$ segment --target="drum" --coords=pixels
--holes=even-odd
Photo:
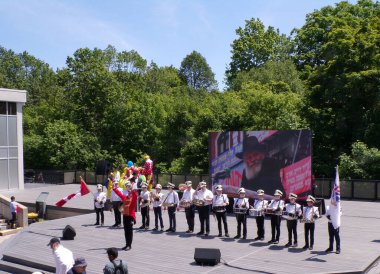
[[[263,216],[263,212],[260,208],[260,210],[256,209],[249,209],[249,215],[253,217],[258,217]]]
[[[265,210],[265,214],[274,215],[282,216],[280,215],[282,215],[282,211],[280,210],[281,211],[277,211],[272,208],[266,208]]]
[[[205,205],[205,202],[203,200],[195,199],[193,200],[193,204],[200,207]]]
[[[213,206],[213,211],[216,212],[222,213],[225,212],[226,208],[225,210],[225,206]]]
[[[174,203],[163,203],[162,206],[167,207],[173,207],[177,205]]]
[[[191,206],[191,202],[189,202],[191,201],[181,200],[179,205],[181,206],[179,207],[185,208],[189,208]]]
[[[247,212],[247,208],[238,208],[234,207],[233,210],[234,213],[237,214],[246,214]]]
[[[314,221],[315,220],[310,220],[305,218],[301,218],[303,219],[300,219],[300,223],[313,223]]]
[[[284,212],[283,211],[282,218],[283,218],[287,220],[296,220],[297,218],[297,217],[294,213]]]

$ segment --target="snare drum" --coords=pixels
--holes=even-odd
[[[266,208],[265,210],[265,214],[274,215],[282,216],[280,215],[282,215],[282,211],[280,210],[281,211],[276,211],[272,208]]]
[[[173,207],[177,205],[174,203],[163,203],[162,206],[167,207]]]
[[[297,218],[297,217],[294,213],[284,212],[283,213],[282,218],[286,219],[287,220],[296,220]]]
[[[201,207],[205,205],[205,204],[204,200],[196,199],[194,199],[193,202],[193,204],[199,207]]]
[[[180,207],[185,208],[189,208],[191,206],[191,202],[190,201],[182,200],[180,202]]]
[[[314,223],[314,220],[310,220],[305,218],[301,218],[303,219],[300,219],[300,223]]]
[[[260,210],[256,209],[249,209],[249,215],[253,217],[258,217],[263,216],[263,212],[260,208]]]
[[[236,214],[246,214],[247,212],[247,208],[235,208],[237,207],[233,208],[233,212]]]
[[[214,212],[218,212],[221,213],[225,212],[225,206],[214,206],[213,209]]]

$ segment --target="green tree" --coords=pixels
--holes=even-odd
[[[266,30],[263,23],[258,19],[253,18],[245,21],[245,28],[239,27],[236,31],[236,35],[239,37],[233,41],[231,45],[232,49],[231,51],[232,55],[231,59],[232,59],[226,72],[227,79],[227,83],[230,83],[236,76],[239,72],[244,71],[248,72],[253,68],[262,66],[266,62],[270,60],[279,60],[290,57],[291,47],[290,38],[283,34],[280,34],[279,30],[269,26]]]
[[[215,76],[211,69],[206,60],[199,52],[193,51],[182,60],[179,71],[179,75],[182,80],[189,86],[195,89],[204,89],[210,91],[217,88],[217,82],[214,77]]]

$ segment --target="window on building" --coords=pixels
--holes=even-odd
[[[16,115],[17,113],[16,103],[12,102],[8,102],[8,115]]]
[[[7,114],[6,109],[6,102],[0,101],[0,115],[5,115]]]

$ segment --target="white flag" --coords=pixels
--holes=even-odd
[[[340,184],[338,167],[336,167],[336,175],[334,184],[332,190],[330,201],[330,216],[332,224],[335,229],[339,228],[341,223],[341,213],[340,192]]]

